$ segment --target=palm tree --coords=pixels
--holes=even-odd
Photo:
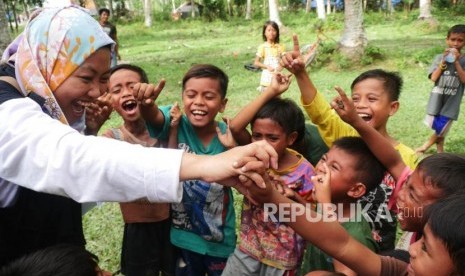
[[[363,9],[362,0],[344,0],[344,29],[343,34],[339,43],[339,49],[343,55],[347,57],[352,60],[359,60],[363,54],[365,48],[367,44],[367,39],[365,31],[363,24]]]
[[[0,56],[1,56],[4,50],[8,45],[11,41],[11,37],[8,28],[8,23],[5,16],[3,16],[7,13],[5,11],[4,2],[0,0]]]
[[[420,13],[418,19],[422,19],[422,20],[426,19],[430,19],[432,18],[431,9],[431,0],[420,0],[419,3]]]
[[[151,0],[145,0],[144,3],[144,18],[145,16],[144,25],[147,27],[151,27],[152,25],[152,11]]]
[[[280,20],[277,0],[269,0],[269,19],[272,21],[276,22],[280,27],[283,25],[281,21]]]

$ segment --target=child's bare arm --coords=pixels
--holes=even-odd
[[[293,51],[287,53],[283,56],[281,60],[282,66],[295,75],[298,86],[301,93],[303,103],[306,105],[312,102],[317,92],[317,90],[307,73],[305,67],[305,60],[306,56],[302,56],[300,52],[300,48],[298,38],[295,33],[293,36]],[[309,53],[310,56],[313,53]]]
[[[448,53],[448,47],[444,52],[441,60],[438,65],[436,69],[431,73],[430,78],[433,82],[435,82],[439,79],[443,72],[447,67],[446,60],[445,62],[445,57]]]
[[[165,84],[165,80],[162,79],[156,86],[152,84],[142,83],[138,83],[134,85],[133,90],[134,96],[138,101],[141,105],[141,114],[145,121],[154,126],[158,127],[164,125],[164,117],[162,113],[155,102],[163,88]]]
[[[330,104],[344,121],[351,125],[356,129],[367,144],[370,149],[377,158],[397,181],[406,166],[398,152],[394,148],[389,140],[388,140],[372,127],[367,124],[356,112],[354,104],[340,87],[336,87],[336,89],[339,94]]]
[[[248,104],[241,110],[238,113],[230,122],[230,129],[234,137],[240,145],[250,143],[250,135],[246,129],[247,126],[258,111],[263,105],[271,99],[281,94],[287,90],[290,84],[291,80],[290,75],[284,75],[280,73],[276,73],[273,77],[270,86],[266,88],[264,92],[260,93],[258,97]]]
[[[182,113],[177,102],[175,102],[175,104],[171,107],[170,112],[170,128],[168,140],[168,148],[171,148],[176,149],[178,146],[178,138],[177,140],[178,133],[178,129],[182,114]]]
[[[306,240],[310,242],[360,275],[379,275],[381,268],[381,261],[379,256],[350,236],[338,221],[326,219],[309,208],[307,208],[304,214],[297,213],[293,219],[286,223],[291,227]],[[291,205],[291,210],[296,210],[297,208],[293,209],[292,205],[300,205],[287,198],[273,188],[268,177],[265,174],[263,177],[267,188],[263,189],[255,185],[248,186],[248,189],[252,197],[258,202],[262,203],[285,204],[285,206]]]

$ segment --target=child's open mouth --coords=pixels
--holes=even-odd
[[[129,112],[130,112],[137,108],[137,102],[134,100],[129,100],[124,102],[123,102],[121,106],[124,111]]]
[[[364,113],[360,113],[358,114],[364,121],[368,122],[372,119],[372,115],[371,115]]]

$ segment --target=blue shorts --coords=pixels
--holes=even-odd
[[[445,116],[441,115],[434,115],[436,116],[431,115],[427,115],[425,118],[425,123],[435,131],[435,133],[438,137],[442,137],[446,136],[452,124],[452,120],[449,118]]]

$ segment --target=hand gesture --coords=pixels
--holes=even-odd
[[[317,175],[312,177],[312,181],[314,185],[312,193],[313,200],[319,203],[331,203],[331,187],[330,185],[331,173],[326,163],[323,163],[324,173],[318,174]]]
[[[138,83],[134,85],[133,90],[134,97],[143,105],[141,106],[152,106],[157,98],[164,87],[165,83],[165,79],[162,79],[156,86],[152,84],[142,83]]]
[[[175,102],[173,106],[171,107],[170,112],[170,126],[173,127],[177,127],[179,124],[182,114],[182,113],[178,104],[178,102]]]
[[[300,73],[305,72],[305,60],[303,56],[301,55],[299,43],[298,38],[296,34],[294,34],[293,37],[293,51],[285,53],[282,56],[280,65],[295,75]]]
[[[241,184],[248,186],[257,185],[261,187],[265,186],[262,175],[269,167],[277,168],[277,154],[273,147],[265,141],[259,141],[243,146],[238,146],[217,155],[209,156],[206,163],[203,164],[203,180],[209,182],[218,182],[227,186],[235,186]],[[211,168],[215,167],[214,174],[212,174]],[[242,176],[240,181],[238,181],[238,176]]]
[[[361,119],[356,112],[356,109],[351,99],[349,99],[343,89],[339,87],[335,87],[335,90],[338,92],[339,96],[335,97],[330,103],[331,106],[341,118],[344,121],[349,124],[353,126],[358,122],[363,119]]]
[[[86,105],[86,134],[96,135],[101,127],[108,119],[113,109],[112,110],[111,94],[108,92],[97,98],[94,102]]]
[[[216,130],[218,138],[222,145],[226,148],[230,149],[237,146],[238,145],[233,136],[230,129],[230,120],[228,117],[224,117],[223,120],[227,125],[226,132],[223,134],[221,130],[218,126],[216,126]]]
[[[292,76],[293,75],[285,75],[281,73],[274,73],[272,79],[271,84],[266,89],[266,93],[271,93],[275,96],[278,96],[285,92],[289,87],[291,82]]]

